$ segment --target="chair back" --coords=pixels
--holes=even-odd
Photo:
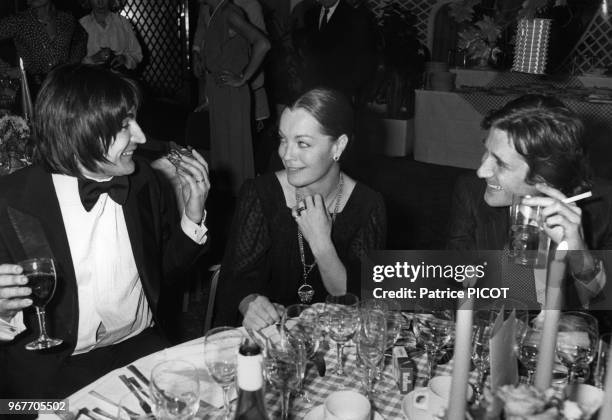
[[[203,333],[204,334],[210,329],[212,325],[212,321],[214,310],[214,306],[217,288],[221,268],[221,264],[217,264],[210,267],[209,270],[213,272],[210,283],[209,296],[206,309],[205,316],[204,328]]]

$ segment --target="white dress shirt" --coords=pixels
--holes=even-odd
[[[77,177],[53,174],[52,178],[61,211],[77,281],[79,318],[76,349],[73,354],[84,353],[93,349],[118,343],[136,335],[153,324],[153,317],[144,293],[133,254],[122,207],[111,199],[106,193],[102,194],[89,213],[84,208],[79,197]],[[199,225],[193,222],[183,213],[181,224],[183,232],[198,244],[204,244],[207,238],[207,230],[203,221]],[[0,319],[0,340],[11,340],[26,329],[23,323],[23,313],[19,312],[8,324]]]
[[[339,3],[339,1],[337,1],[334,5],[328,8],[329,12],[327,19],[328,23],[331,19]],[[326,16],[326,9],[323,7],[321,7],[319,19],[319,28],[320,30],[325,14]]]
[[[125,66],[129,69],[134,69],[143,58],[141,47],[128,20],[116,13],[109,13],[105,20],[107,26],[103,26],[99,24],[92,13],[81,18],[79,22],[88,33],[87,52],[84,62],[89,63],[93,63],[91,56],[97,53],[100,49],[105,47],[110,48],[116,55],[124,55],[128,58]]]

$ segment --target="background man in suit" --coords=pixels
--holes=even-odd
[[[522,196],[525,204],[543,206],[544,229],[554,245],[566,240],[570,252],[568,256],[568,272],[575,281],[570,282],[575,292],[566,294],[567,305],[587,307],[592,299],[602,291],[606,282],[605,264],[591,250],[612,250],[612,186],[600,180],[592,180],[583,140],[583,125],[578,116],[556,99],[539,95],[525,95],[509,103],[486,118],[482,125],[490,130],[484,144],[486,149],[477,172],[478,179],[471,177],[459,180],[454,191],[450,233],[449,248],[460,250],[501,250],[507,247],[509,240],[509,210],[513,195]],[[527,286],[532,290],[541,305],[547,274],[538,282],[538,270],[526,269],[521,277],[533,279]],[[591,189],[594,197],[578,203],[566,204],[563,199]]]
[[[185,205],[181,219],[173,216],[155,176],[148,164],[134,157],[133,153],[146,139],[135,119],[139,103],[139,93],[134,83],[117,73],[99,67],[77,64],[57,68],[46,79],[36,101],[34,128],[37,164],[0,179],[0,276],[0,329],[13,340],[0,344],[0,394],[4,397],[55,398],[64,397],[109,371],[166,346],[159,327],[163,327],[164,287],[170,287],[203,251],[206,240],[205,203],[209,188],[207,164],[195,150],[192,157],[183,157],[177,169]],[[23,346],[38,335],[29,286],[17,262],[31,257],[53,257],[57,266],[58,287],[47,309],[51,335],[63,340],[63,345],[44,351],[26,351]]]
[[[354,99],[375,69],[375,38],[373,30],[373,25],[368,14],[360,9],[355,9],[344,0],[317,0],[319,4],[306,11],[304,18],[304,28],[296,34],[296,42],[304,57],[304,91],[308,90],[318,86],[330,87],[341,91],[350,98]]]

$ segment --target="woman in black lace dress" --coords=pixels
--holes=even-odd
[[[370,250],[383,248],[386,234],[386,219],[384,205],[381,195],[349,177],[341,171],[339,161],[352,135],[353,115],[350,103],[340,93],[325,89],[316,89],[306,93],[282,113],[279,128],[279,151],[285,170],[247,181],[242,189],[222,267],[215,308],[215,325],[236,325],[243,319],[243,325],[258,329],[278,321],[283,306],[310,299],[310,303],[325,301],[327,294],[360,293],[360,258]]]

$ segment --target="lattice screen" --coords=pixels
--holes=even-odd
[[[607,67],[612,65],[612,48],[611,44],[612,36],[612,20],[608,17],[604,16],[602,8],[598,8],[597,12],[579,41],[569,54],[562,67],[569,70],[574,74],[588,73],[596,67]]]
[[[182,17],[185,0],[127,0],[121,14],[130,20],[135,28],[143,45],[143,51],[145,58],[144,66],[142,70],[142,78],[153,90],[155,94],[173,97],[183,86],[183,79],[185,68],[184,33],[184,21]]]
[[[416,27],[419,39],[424,45],[427,45],[428,21],[432,7],[437,3],[437,0],[368,0],[368,4],[377,18],[380,18],[382,14],[384,6],[390,3],[396,3],[413,13],[417,19]]]

